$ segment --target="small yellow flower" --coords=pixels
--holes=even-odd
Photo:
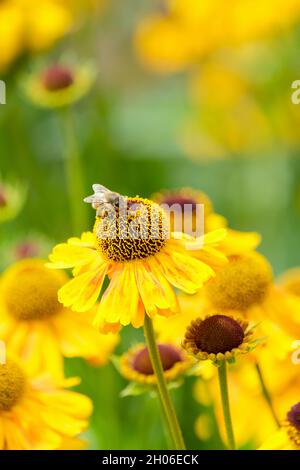
[[[287,414],[286,419],[283,424],[282,428],[265,441],[263,445],[258,450],[300,450],[300,401],[291,408]]]
[[[44,261],[37,259],[25,259],[17,262],[5,271],[0,279],[0,338],[7,342],[13,353],[26,361],[33,370],[46,370],[56,376],[61,376],[63,372],[63,357],[83,357],[96,365],[102,365],[106,362],[118,342],[118,335],[101,335],[93,328],[92,323],[93,312],[87,312],[83,315],[72,312],[61,305],[57,299],[57,292],[69,279],[63,272],[46,269]]]
[[[158,193],[153,194],[152,199],[167,208],[170,213],[170,222],[172,230],[176,231],[180,228],[181,231],[191,234],[195,233],[197,225],[196,217],[201,217],[200,208],[197,213],[197,206],[202,205],[204,219],[204,223],[202,228],[205,233],[226,227],[227,235],[224,239],[218,246],[219,250],[227,255],[237,254],[253,250],[259,245],[261,238],[259,234],[255,232],[242,232],[233,230],[229,228],[225,217],[215,212],[212,202],[207,194],[202,191],[190,188],[182,188],[175,190],[164,190]],[[224,264],[224,259],[222,260],[219,255],[216,259],[216,266],[219,264]]]
[[[57,108],[66,106],[76,102],[85,96],[89,91],[94,81],[95,75],[94,69],[88,64],[84,64],[76,66],[68,66],[60,64],[55,64],[41,71],[33,73],[24,79],[24,90],[27,97],[32,103],[38,106],[49,108]]]
[[[154,374],[147,346],[140,344],[129,349],[126,353],[121,356],[120,363],[120,372],[127,380],[143,384],[153,385],[157,383],[156,375]],[[159,342],[158,348],[166,381],[172,381],[176,379],[186,372],[193,364],[193,362],[185,353],[182,349],[173,345]]]
[[[251,351],[256,343],[252,340],[253,331],[248,328],[248,322],[236,317],[225,315],[216,314],[207,316],[203,319],[199,318],[193,321],[187,329],[185,335],[182,345],[187,352],[199,360],[209,360],[217,365],[224,361],[233,362],[238,354],[244,354]]]
[[[59,290],[59,300],[67,307],[71,307],[77,311],[87,311],[97,302],[106,275],[111,280],[102,297],[95,319],[96,326],[103,332],[117,330],[120,326],[131,324],[138,329],[143,325],[145,312],[151,318],[157,315],[170,316],[178,311],[178,302],[173,287],[189,293],[195,293],[209,279],[215,274],[210,264],[209,251],[205,262],[195,258],[201,253],[218,244],[224,237],[226,232],[221,230],[205,235],[203,239],[203,248],[199,249],[199,240],[181,234],[177,238],[172,232],[168,238],[167,222],[164,211],[156,204],[149,200],[137,197],[133,198],[117,195],[99,185],[94,185],[95,194],[87,199],[98,210],[93,233],[84,233],[81,238],[70,238],[67,243],[57,245],[50,256],[49,268],[73,268],[74,278]]]
[[[0,223],[10,220],[15,218],[21,210],[25,202],[26,198],[26,188],[21,184],[16,182],[12,183],[5,181],[0,177]]]
[[[88,427],[88,419],[92,411],[91,401],[83,395],[64,389],[78,384],[78,379],[67,379],[55,384],[49,376],[32,376],[22,364],[9,358],[5,364],[0,364],[0,450],[35,450],[60,449],[72,441],[75,442],[75,438]]]

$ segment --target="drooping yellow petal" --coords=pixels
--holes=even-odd
[[[158,310],[171,310],[171,313],[179,310],[175,294],[169,283],[161,272],[155,258],[151,258],[148,262],[136,263],[135,269],[135,273],[138,289],[147,314],[152,317],[158,313]]]
[[[103,295],[100,304],[95,321],[97,327],[103,321],[110,323],[119,323],[122,325],[129,325],[131,318],[135,318],[138,307],[139,296],[135,278],[133,265],[132,263],[120,264],[122,263],[116,265],[109,286]]]
[[[83,312],[92,308],[95,304],[99,296],[107,271],[107,265],[105,264],[95,270],[86,272],[76,277],[63,286],[58,293],[58,299],[65,307],[71,307],[78,312]]]

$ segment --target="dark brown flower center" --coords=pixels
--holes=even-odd
[[[7,200],[5,194],[4,189],[0,188],[0,209],[2,206],[2,208],[6,206],[7,204]]]
[[[171,369],[176,363],[182,361],[182,358],[180,350],[173,346],[164,344],[159,344],[158,347],[159,352],[164,372]],[[133,369],[141,374],[148,375],[153,375],[154,373],[151,362],[148,349],[149,348],[145,347],[137,353],[133,360],[132,365]]]
[[[53,65],[44,72],[42,76],[42,80],[44,85],[47,90],[51,91],[55,91],[64,89],[70,86],[74,81],[72,72],[68,68],[57,65]]]
[[[300,431],[300,402],[299,402],[293,406],[287,414],[287,418],[290,423],[299,431]]]
[[[224,353],[238,347],[242,344],[244,337],[244,331],[238,322],[227,316],[223,315],[215,315],[205,319],[199,324],[195,333],[195,343],[200,350],[208,353],[212,353],[216,354],[220,353]]]

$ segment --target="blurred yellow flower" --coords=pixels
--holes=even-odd
[[[199,240],[182,234],[178,237],[168,233],[166,216],[163,210],[152,201],[138,197],[132,198],[118,195],[116,202],[106,206],[104,213],[98,211],[93,233],[84,233],[81,238],[70,238],[67,243],[57,245],[49,256],[50,262],[48,268],[73,268],[74,278],[59,290],[59,300],[67,307],[71,307],[77,311],[85,311],[91,309],[98,299],[105,277],[108,276],[110,280],[109,286],[103,294],[95,319],[96,326],[103,332],[118,330],[120,326],[131,324],[137,328],[143,326],[145,312],[151,318],[157,315],[170,316],[178,311],[178,302],[173,287],[189,293],[195,293],[210,277],[214,276],[214,270],[209,266],[210,256],[206,251],[210,247],[218,244],[224,237],[226,232],[221,230],[205,235],[199,250]],[[116,195],[105,188],[98,191],[94,185],[95,194],[87,199],[96,208],[101,207],[103,198],[110,200]],[[206,262],[196,259],[195,252],[199,258],[203,251],[206,258]],[[108,207],[110,212],[107,219]]]
[[[288,270],[281,275],[277,281],[278,287],[287,297],[289,306],[288,315],[285,312],[281,314],[278,310],[270,311],[272,320],[277,323],[289,334],[296,340],[300,340],[300,318],[299,314],[300,310],[300,268],[294,268],[289,270]]]
[[[300,450],[300,402],[294,404],[287,414],[282,428],[278,431],[269,437],[259,449],[260,450]]]
[[[263,0],[256,4],[249,0],[228,0],[224,9],[217,0],[165,0],[165,11],[143,18],[137,28],[134,40],[138,57],[147,68],[158,73],[174,73],[184,71],[188,73],[191,99],[194,106],[177,139],[179,144],[190,157],[197,160],[225,159],[229,156],[238,157],[260,156],[277,152],[283,144],[291,150],[299,146],[299,137],[296,130],[299,124],[299,114],[290,99],[290,89],[286,85],[297,73],[297,62],[292,56],[293,47],[288,41],[282,45],[279,54],[275,53],[277,45],[271,42],[293,30],[300,20],[300,5],[298,0]]]
[[[218,245],[219,250],[226,255],[238,254],[256,249],[261,240],[261,236],[255,232],[244,232],[233,230],[228,227],[228,223],[225,217],[215,212],[212,202],[207,194],[202,191],[191,188],[182,188],[171,190],[163,190],[152,195],[151,199],[161,205],[168,210],[170,217],[171,230],[176,231],[181,231],[191,235],[196,233],[197,224],[196,218],[200,219],[203,215],[203,222],[200,228],[206,233],[222,228],[226,228],[226,236]],[[216,256],[215,261],[217,266],[224,264],[224,257]],[[201,204],[202,212],[196,210]],[[214,253],[210,250],[211,255]]]
[[[0,70],[5,70],[18,55],[24,51],[36,52],[50,48],[55,42],[70,32],[75,25],[82,20],[82,14],[85,12],[91,13],[95,8],[104,2],[101,0],[88,0],[84,2],[75,0],[2,0],[0,6],[0,37],[1,45]]]
[[[203,64],[199,70],[194,71],[191,80],[191,96],[197,110],[186,124],[181,140],[181,144],[191,156],[204,159],[211,158],[224,158],[229,151],[234,155],[241,153],[250,155],[269,148],[272,141],[271,125],[261,105],[257,102],[251,81],[244,78],[240,71],[236,71],[227,64],[223,64],[215,59]]]
[[[68,66],[60,64],[54,64],[43,70],[38,72],[34,72],[27,77],[24,77],[22,85],[26,96],[35,105],[48,108],[56,108],[69,105],[79,100],[88,93],[95,79],[95,72],[93,68],[90,64],[83,64],[76,66]]]
[[[220,8],[220,3],[216,0],[205,0],[200,2],[196,0],[165,0],[166,12],[148,17],[141,21],[136,34],[135,41],[138,54],[142,62],[152,69],[158,72],[176,72],[197,63],[208,55],[222,48],[241,44],[245,42],[271,36],[285,30],[298,21],[300,14],[300,6],[298,0],[263,0],[256,4],[249,0],[227,0],[225,8]]]
[[[0,364],[0,425],[1,429],[0,442],[0,450],[36,450],[59,449],[76,442],[75,438],[88,427],[88,419],[92,412],[92,405],[90,399],[76,392],[64,390],[79,383],[77,379],[66,379],[56,383],[46,375],[30,375],[25,365],[9,358],[5,364]]]
[[[28,368],[34,371],[46,371],[55,376],[61,377],[63,373],[63,357],[83,357],[95,365],[102,365],[106,363],[118,342],[118,336],[113,334],[107,335],[101,335],[92,327],[93,312],[86,312],[83,316],[63,307],[57,300],[57,292],[69,279],[63,272],[46,269],[44,261],[37,259],[25,259],[17,262],[6,270],[0,279],[0,338],[6,342],[13,353],[27,362]]]

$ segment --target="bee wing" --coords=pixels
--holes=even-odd
[[[92,204],[93,208],[96,208],[102,204],[106,203],[110,203],[114,202],[115,199],[119,197],[118,193],[115,193],[111,191],[102,185],[98,184],[93,184],[92,189],[93,187],[94,193],[94,194],[85,198],[84,197],[84,202]]]
[[[92,187],[94,191],[94,194],[85,198],[84,197],[84,202],[94,204],[94,203],[99,204],[103,203],[106,199],[105,194],[109,192],[109,190],[102,185],[98,184],[93,184]]]
[[[100,184],[93,184],[92,186],[94,193],[103,193],[101,194],[108,192],[112,192],[109,189]]]
[[[83,201],[87,203],[91,203],[91,204],[95,202],[98,202],[99,201],[99,197],[98,197],[94,194],[90,196],[84,198]]]

